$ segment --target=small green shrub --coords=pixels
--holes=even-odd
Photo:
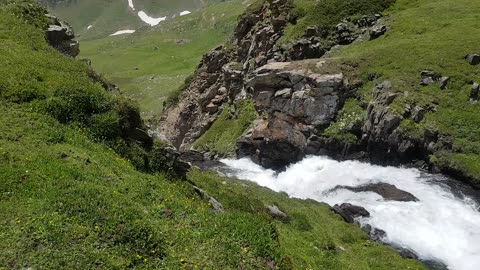
[[[285,33],[280,42],[287,42],[296,39],[303,35],[308,26],[315,26],[321,29],[325,32],[325,36],[327,37],[333,33],[335,26],[345,18],[356,15],[372,15],[376,13],[381,12],[393,4],[397,0],[324,0],[320,1],[310,0],[294,0],[294,8],[292,12],[293,16],[297,18],[297,22],[295,25],[289,24]]]
[[[336,119],[324,132],[323,135],[329,139],[333,139],[348,143],[354,143],[358,141],[361,127],[365,120],[366,116],[366,112],[361,106],[360,102],[354,99],[350,99],[345,102],[344,107],[340,110]]]
[[[48,18],[44,15],[48,13],[46,8],[41,5],[36,4],[32,4],[31,0],[3,0],[0,4],[0,9],[2,4],[7,11],[7,12],[12,13],[16,16],[20,18],[29,25],[33,25],[37,28],[42,30],[46,28],[48,23]]]
[[[204,151],[210,151],[218,154],[225,155],[234,152],[237,139],[248,129],[255,119],[257,115],[252,101],[248,99],[238,101],[234,106],[236,107],[234,115],[232,113],[231,106],[226,106],[219,117],[206,133],[195,142],[194,147],[196,149]]]
[[[91,137],[98,141],[103,141],[112,140],[116,138],[120,135],[120,120],[118,114],[114,111],[109,111],[109,112],[98,114],[93,115],[89,120],[88,126],[91,134]]]
[[[305,214],[301,213],[292,213],[290,217],[290,223],[296,230],[303,231],[309,231],[313,229],[312,225],[309,222],[308,218]]]

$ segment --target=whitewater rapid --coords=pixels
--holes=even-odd
[[[381,167],[355,161],[348,161],[338,162],[325,157],[308,157],[303,160],[287,168],[284,172],[278,173],[274,171],[265,169],[248,159],[232,160],[221,160],[228,168],[226,173],[231,177],[252,181],[274,190],[287,192],[290,196],[304,199],[308,198],[334,205],[348,202],[352,204],[362,206],[370,212],[370,217],[357,220],[362,224],[369,224],[386,232],[384,242],[412,250],[423,260],[429,260],[440,261],[453,270],[480,270],[480,218],[479,205],[472,199],[466,196],[459,195],[455,196],[450,189],[444,182],[446,178],[442,176],[423,173],[415,169],[410,169],[391,167]],[[387,183],[395,186],[400,189],[411,193],[418,198],[419,202],[408,202],[386,201],[380,195],[370,192],[355,192],[343,189],[332,190],[339,186],[360,186],[372,183]]]

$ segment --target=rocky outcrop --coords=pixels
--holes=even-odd
[[[192,145],[214,122],[227,103],[231,103],[236,99],[248,97],[244,82],[245,76],[252,70],[267,63],[267,60],[273,58],[273,53],[272,49],[277,40],[281,37],[283,29],[288,22],[289,0],[277,0],[275,1],[266,1],[258,11],[242,15],[229,46],[222,46],[215,49],[204,56],[197,70],[193,80],[181,94],[178,103],[174,104],[166,109],[158,124],[157,134],[161,138],[168,141],[181,150],[190,149]]]
[[[346,222],[350,223],[354,223],[355,219],[355,218],[364,217],[368,217],[371,215],[370,214],[365,208],[348,203],[344,203],[340,205],[336,205],[331,208],[333,212],[334,212],[340,215]]]
[[[252,95],[256,109],[262,117],[256,120],[251,130],[237,144],[238,148],[237,157],[250,156],[258,163],[268,168],[281,168],[304,157],[307,145],[307,140],[316,128],[329,123],[334,119],[339,108],[350,93],[348,83],[344,78],[343,74],[323,74],[315,72],[315,68],[310,68],[311,64],[321,65],[324,61],[317,60],[315,61],[307,61],[272,63],[266,65],[256,70],[248,81],[247,85]]]
[[[335,26],[333,33],[331,33],[322,28],[312,27],[308,27],[302,37],[289,43],[274,48],[274,60],[282,62],[296,60],[312,59],[322,57],[333,48],[338,45],[347,45],[359,40],[373,40],[383,35],[388,31],[388,27],[382,23],[382,14],[377,14],[373,15],[365,15],[357,19],[354,19],[350,17],[346,18]]]
[[[288,219],[288,215],[284,212],[279,209],[278,206],[274,205],[270,206],[266,206],[266,209],[272,218],[280,220],[284,220],[284,221]]]
[[[406,191],[399,189],[394,185],[389,184],[385,183],[373,183],[375,184],[370,184],[362,186],[355,187],[339,186],[334,189],[344,189],[349,190],[355,192],[373,192],[378,194],[386,200],[394,201],[407,202],[415,202],[419,200],[412,194]]]
[[[150,152],[148,163],[150,171],[155,172],[165,172],[176,178],[183,180],[187,178],[187,173],[191,167],[189,163],[183,160],[180,153],[175,149],[171,147],[167,146],[155,146]]]
[[[465,58],[471,66],[472,65],[476,65],[480,64],[480,55],[478,54],[469,54],[465,56]]]
[[[205,191],[196,186],[193,186],[194,191],[201,197],[199,198],[201,198],[209,203],[214,212],[222,213],[225,212],[223,205],[219,202],[213,197],[211,196]]]
[[[49,45],[66,55],[72,57],[76,57],[80,52],[79,45],[78,41],[74,41],[75,35],[72,28],[67,22],[61,21],[53,15],[47,14],[49,22],[48,28],[46,29],[45,34],[46,39]]]
[[[368,234],[369,234],[371,240],[379,242],[383,242],[383,240],[386,236],[386,232],[380,229],[372,227],[372,226],[368,224],[365,224],[361,226],[362,230],[363,230]]]

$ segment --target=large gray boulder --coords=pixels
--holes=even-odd
[[[386,200],[393,201],[409,202],[413,202],[420,201],[414,195],[406,191],[399,189],[394,185],[389,184],[385,183],[374,183],[357,187],[353,187],[341,186],[336,188],[336,189],[340,188],[349,190],[355,192],[373,192],[378,194]]]
[[[370,214],[365,208],[348,203],[344,203],[340,205],[336,205],[331,208],[333,212],[334,212],[340,215],[346,222],[350,223],[354,223],[355,219],[355,218],[364,217],[368,217],[371,215]]]
[[[78,41],[74,41],[75,35],[71,26],[67,23],[59,20],[55,17],[50,14],[46,15],[49,19],[50,23],[48,27],[45,32],[45,36],[48,44],[64,54],[72,57],[76,57],[80,52],[79,45]]]
[[[257,112],[267,118],[258,118],[253,127],[237,144],[237,157],[250,156],[255,161],[265,167],[279,169],[304,157],[307,146],[307,139],[316,127],[328,125],[334,119],[341,105],[348,93],[346,81],[342,73],[334,74],[325,74],[318,72],[311,66],[321,66],[325,61],[316,59],[292,62],[276,62],[270,63],[256,70],[247,82],[247,86],[252,94]]]
[[[472,65],[476,65],[480,64],[480,55],[478,54],[469,54],[465,56],[465,58],[471,66]]]

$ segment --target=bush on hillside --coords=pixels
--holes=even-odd
[[[30,0],[0,0],[0,8],[3,6],[8,12],[13,14],[17,17],[22,19],[25,22],[30,25],[32,25],[39,29],[46,29],[48,22],[48,18],[44,15],[48,13],[46,8],[41,5],[34,3]]]
[[[333,33],[335,26],[344,19],[348,17],[355,16],[370,15],[381,12],[391,6],[396,0],[325,0],[321,1],[309,0],[296,0],[294,3],[294,8],[291,15],[296,18],[297,24],[288,26],[285,35],[282,39],[284,42],[292,40],[303,35],[307,27],[311,26],[315,26],[323,30],[326,37]]]

